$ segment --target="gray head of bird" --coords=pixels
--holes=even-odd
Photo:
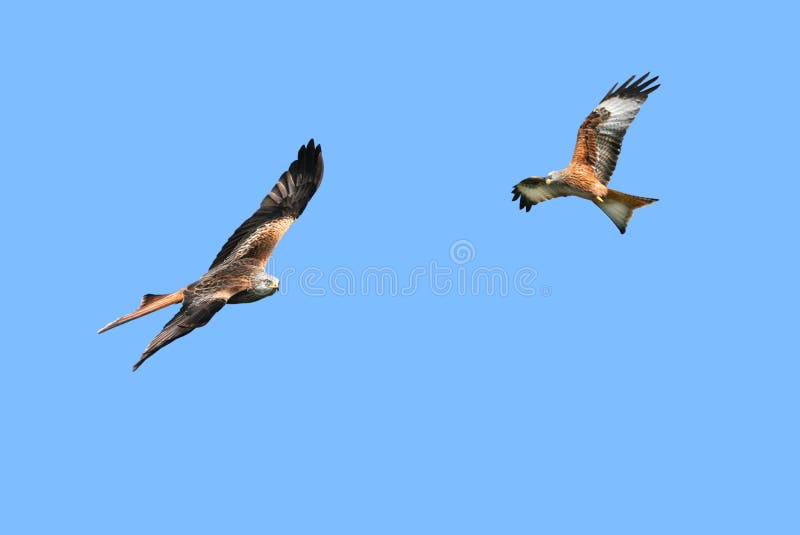
[[[280,286],[280,282],[278,278],[274,276],[270,275],[267,275],[269,283],[269,287],[272,289],[272,293],[274,293],[278,291]]]
[[[270,296],[277,292],[279,288],[279,279],[272,275],[263,272],[259,274],[258,279],[255,284],[260,294],[265,296]]]

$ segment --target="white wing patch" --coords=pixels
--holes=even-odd
[[[630,125],[636,116],[643,103],[631,98],[612,97],[596,107],[596,111],[604,116],[603,110],[607,111],[609,116],[598,125],[598,131],[604,133],[617,133],[621,131],[625,131]]]
[[[541,184],[531,185],[525,184],[521,184],[519,188],[522,193],[527,199],[535,204],[541,202],[554,198],[556,194],[551,187],[543,183]]]

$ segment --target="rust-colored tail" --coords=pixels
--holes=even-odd
[[[597,206],[613,221],[622,234],[625,233],[628,222],[632,216],[634,210],[657,201],[659,199],[640,197],[627,194],[609,188],[607,193],[602,202],[594,201]]]
[[[158,295],[154,294],[147,294],[143,296],[140,306],[134,311],[117,319],[100,329],[97,334],[99,334],[120,325],[165,307],[182,301],[185,287],[175,292],[174,293]]]

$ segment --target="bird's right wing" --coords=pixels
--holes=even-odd
[[[276,244],[291,225],[303,212],[307,204],[318,188],[322,179],[324,167],[320,147],[311,140],[299,149],[297,158],[281,176],[271,191],[263,200],[259,209],[234,232],[219,252],[209,269],[212,269],[224,262],[248,258],[255,258],[265,265]]]
[[[525,208],[528,212],[532,206],[553,198],[567,196],[571,194],[570,190],[562,183],[558,181],[554,181],[548,184],[544,178],[538,177],[531,177],[525,179],[512,188],[513,197],[512,201],[519,199],[520,209]]]

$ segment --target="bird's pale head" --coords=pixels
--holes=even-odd
[[[268,292],[267,295],[271,295],[277,292],[279,289],[280,282],[278,278],[272,275],[266,274],[265,279],[265,288]]]
[[[560,171],[550,171],[544,178],[546,183],[549,184],[554,181],[560,180],[561,179],[561,175]]]
[[[260,272],[255,275],[253,282],[253,287],[254,293],[258,295],[258,299],[270,296],[276,293],[279,288],[279,279],[272,275],[262,272]]]

